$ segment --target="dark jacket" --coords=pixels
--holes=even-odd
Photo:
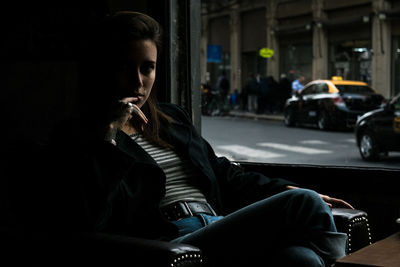
[[[116,139],[117,147],[111,144],[101,140],[93,142],[81,131],[75,136],[63,137],[53,149],[55,162],[54,166],[58,169],[56,192],[52,197],[56,206],[57,216],[63,223],[64,227],[77,230],[111,232],[158,239],[168,239],[176,237],[177,231],[173,224],[163,219],[158,205],[165,194],[165,175],[162,170],[148,154],[125,133],[119,132]],[[217,157],[209,144],[199,134],[192,125],[186,113],[180,108],[171,104],[160,104],[161,110],[173,118],[167,139],[173,145],[177,152],[190,160],[201,175],[202,179],[200,183],[202,190],[210,204],[216,209],[219,214],[225,214],[251,203],[284,190],[285,185],[295,184],[282,179],[271,179],[258,173],[250,172],[244,172],[240,167],[223,157]],[[81,126],[71,125],[66,128],[83,127]]]

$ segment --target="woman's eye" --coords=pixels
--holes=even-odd
[[[152,72],[155,68],[155,63],[146,63],[142,65],[141,70],[144,74],[148,74]]]

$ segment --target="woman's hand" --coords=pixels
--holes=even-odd
[[[128,119],[123,125],[121,129],[123,131],[127,134],[129,135],[135,133],[139,130],[143,131],[145,126],[148,122],[148,120],[144,113],[142,111],[138,106],[134,104],[128,103],[130,105],[131,111]]]
[[[319,194],[322,199],[327,203],[330,208],[334,207],[339,208],[347,208],[354,209],[349,203],[341,199],[329,197],[329,196],[321,194]]]
[[[141,110],[137,105],[129,103],[131,105],[132,109],[130,120],[132,117],[138,119],[140,123],[139,124],[143,126],[148,123],[148,120],[144,113]],[[143,128],[142,129],[143,131]]]
[[[118,103],[112,106],[110,115],[111,117],[111,122],[108,123],[104,139],[109,142],[110,142],[115,145],[116,145],[115,140],[116,134],[130,118],[133,109],[132,104],[121,101],[118,102]]]
[[[347,208],[354,209],[349,203],[341,199],[329,197],[329,196],[321,194],[318,195],[325,201],[330,208],[336,207],[337,208]],[[299,187],[294,186],[288,186],[285,188],[290,189],[295,189]]]
[[[130,134],[136,132],[136,130],[130,122],[133,117],[136,121],[135,125],[140,125],[142,131],[145,124],[147,124],[148,120],[144,113],[140,109],[137,105],[121,100],[114,107],[112,111],[112,121],[108,124],[108,128],[105,135],[105,140],[110,142],[115,145],[115,140],[116,134],[118,130],[122,130]]]

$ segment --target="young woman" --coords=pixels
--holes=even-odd
[[[337,233],[329,206],[352,207],[344,201],[319,194],[311,190],[297,188],[296,184],[283,179],[272,179],[255,172],[244,172],[240,167],[224,158],[216,156],[212,148],[196,131],[184,110],[175,105],[157,103],[154,86],[156,79],[157,60],[161,49],[161,28],[155,20],[144,14],[133,12],[121,12],[108,18],[93,36],[95,41],[91,43],[89,59],[81,66],[88,71],[83,77],[84,90],[79,120],[56,130],[55,140],[59,141],[55,148],[59,156],[55,161],[62,163],[66,182],[58,196],[62,209],[63,222],[73,229],[109,232],[192,244],[201,248],[204,254],[205,266],[250,266],[253,262],[260,266],[321,266],[345,255],[346,234]]]

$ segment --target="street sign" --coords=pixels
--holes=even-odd
[[[222,46],[220,45],[214,45],[208,44],[207,47],[207,62],[220,63],[222,62]]]
[[[261,48],[259,51],[259,55],[264,58],[271,58],[274,54],[274,50],[270,49],[271,48],[263,47],[265,48]]]

